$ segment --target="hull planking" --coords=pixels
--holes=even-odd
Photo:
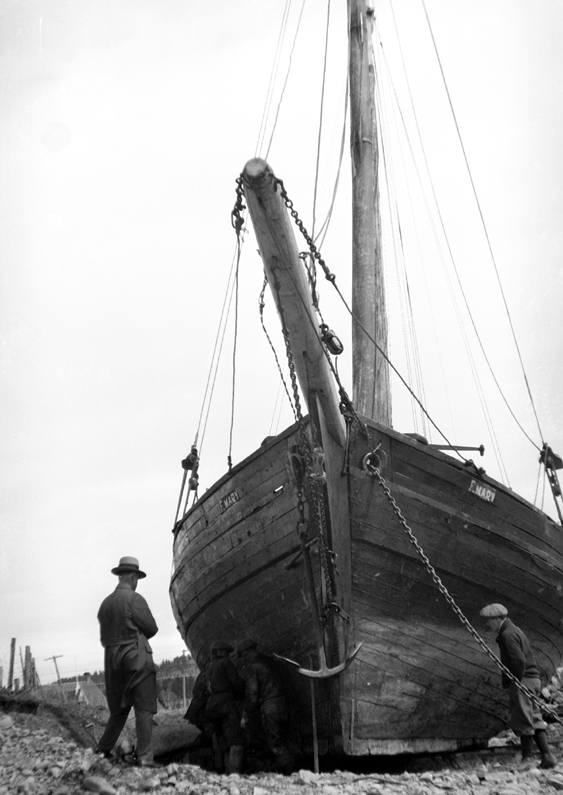
[[[342,451],[332,454],[342,460],[327,461],[327,506],[331,506],[330,548],[336,553],[335,600],[341,610],[330,612],[324,630],[329,665],[335,665],[361,641],[360,653],[344,672],[324,680],[302,676],[294,666],[280,662],[292,707],[292,739],[302,749],[312,749],[312,689],[315,697],[320,753],[353,755],[413,753],[462,749],[479,745],[504,728],[507,716],[506,695],[500,685],[500,673],[464,626],[433,580],[377,480],[362,469],[362,458],[379,445],[382,475],[423,551],[462,612],[479,632],[478,612],[485,603],[502,602],[531,639],[545,681],[560,663],[563,653],[560,617],[563,612],[563,535],[559,526],[514,493],[457,460],[408,437],[366,419],[368,436],[353,425],[346,462]],[[292,426],[239,464],[203,495],[175,529],[171,599],[178,626],[194,658],[219,637],[234,642],[248,634],[256,638],[262,651],[287,657],[310,669],[319,667],[310,602],[298,535],[297,487],[292,456],[299,440],[299,427]],[[318,603],[322,604],[325,591],[317,544],[311,548]],[[496,653],[494,637],[485,640]],[[335,521],[335,505],[342,507]]]

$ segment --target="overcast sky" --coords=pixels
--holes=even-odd
[[[136,555],[149,577],[139,585],[161,629],[153,644],[157,661],[178,655],[185,647],[175,627],[168,596],[174,519],[182,473],[180,465],[197,431],[212,350],[235,246],[230,220],[236,178],[256,148],[286,0],[72,0],[5,0],[0,4],[1,414],[0,420],[1,468],[0,659],[6,683],[11,638],[32,650],[43,683],[54,678],[53,654],[63,676],[103,668],[96,612],[117,581],[110,571],[122,555]],[[427,0],[426,6],[545,438],[562,453],[560,410],[563,178],[562,150],[563,4],[556,0]],[[396,0],[394,20],[387,0],[376,5],[378,24],[376,47],[382,73],[405,62],[427,158],[434,167],[450,244],[491,359],[529,435],[540,441],[504,315],[499,309],[498,288],[435,59],[420,0]],[[422,266],[443,271],[432,242],[424,258],[405,234],[407,257],[414,265],[410,290],[424,298],[414,310],[430,412],[458,444],[491,444],[474,385],[460,363],[463,344],[454,329],[452,294],[428,281]],[[269,158],[310,229],[327,6],[325,0],[307,0]],[[233,449],[235,463],[292,420],[288,409],[276,416],[277,369],[261,329],[257,305],[263,277],[250,233],[241,262],[236,414]],[[328,209],[338,162],[346,80],[345,3],[332,3],[317,226]],[[230,325],[204,442],[201,469],[202,488],[209,487],[225,470],[229,441],[232,338]],[[510,485],[534,500],[538,455],[503,409],[498,396],[490,396]],[[322,252],[344,290],[349,282],[349,166],[344,162],[334,220]],[[302,4],[293,0],[262,155],[266,150]],[[328,321],[345,340],[349,337],[346,313],[327,295]],[[393,418],[397,430],[413,431],[409,402],[399,394]],[[387,130],[388,144],[401,137],[397,114]],[[388,103],[394,90],[406,95],[403,77],[385,88]],[[495,478],[501,476],[495,456],[481,462]],[[400,329],[392,339],[392,352],[401,366]],[[424,213],[414,190],[410,199],[415,219]],[[399,53],[394,42],[396,25],[405,49]],[[275,332],[270,300],[266,320]],[[397,280],[388,264],[389,286]],[[390,308],[401,307],[398,291]],[[341,372],[350,372],[345,353]]]

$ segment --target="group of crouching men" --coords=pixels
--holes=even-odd
[[[212,742],[215,772],[241,773],[245,766],[247,749],[259,735],[273,756],[275,767],[281,773],[290,773],[294,766],[294,758],[288,747],[289,709],[281,677],[275,662],[269,657],[258,652],[256,640],[244,639],[234,647],[227,642],[215,641],[211,646],[211,660],[198,659],[201,671],[194,685],[193,696],[185,717]]]

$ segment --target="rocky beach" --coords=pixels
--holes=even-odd
[[[153,792],[171,795],[178,793],[189,795],[277,795],[284,792],[293,795],[435,795],[446,793],[465,795],[527,795],[537,793],[563,792],[563,763],[560,728],[550,727],[550,740],[559,763],[554,770],[539,770],[539,754],[532,765],[523,767],[516,746],[506,746],[486,751],[420,759],[401,772],[356,772],[337,770],[316,774],[308,769],[301,769],[289,776],[267,773],[244,775],[219,775],[183,761],[176,761],[154,769],[140,769],[117,761],[107,760],[95,754],[88,739],[97,728],[92,722],[78,721],[59,708],[56,714],[40,707],[35,714],[12,710],[0,713],[0,795],[74,795],[91,792],[107,795],[130,795]]]

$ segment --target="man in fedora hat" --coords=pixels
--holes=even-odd
[[[138,580],[147,576],[139,567],[139,561],[133,557],[121,557],[120,564],[111,571],[120,578],[116,589],[102,602],[98,614],[102,645],[105,650],[104,666],[105,672],[106,694],[110,716],[96,751],[109,756],[127,720],[130,710],[134,707],[137,735],[136,758],[138,766],[154,767],[152,743],[152,718],[157,711],[156,692],[156,669],[148,639],[157,634],[158,628],[145,599],[136,592]]]
[[[540,673],[529,641],[525,633],[508,618],[508,610],[504,605],[496,603],[485,606],[479,613],[485,619],[489,629],[495,633],[500,652],[500,660],[516,680],[524,686],[537,698],[541,691]],[[523,762],[530,762],[533,758],[534,739],[541,753],[541,768],[554,768],[556,763],[548,744],[546,732],[546,724],[542,718],[541,711],[537,703],[524,693],[512,679],[502,672],[502,686],[509,691],[510,719],[510,728],[520,737]]]

